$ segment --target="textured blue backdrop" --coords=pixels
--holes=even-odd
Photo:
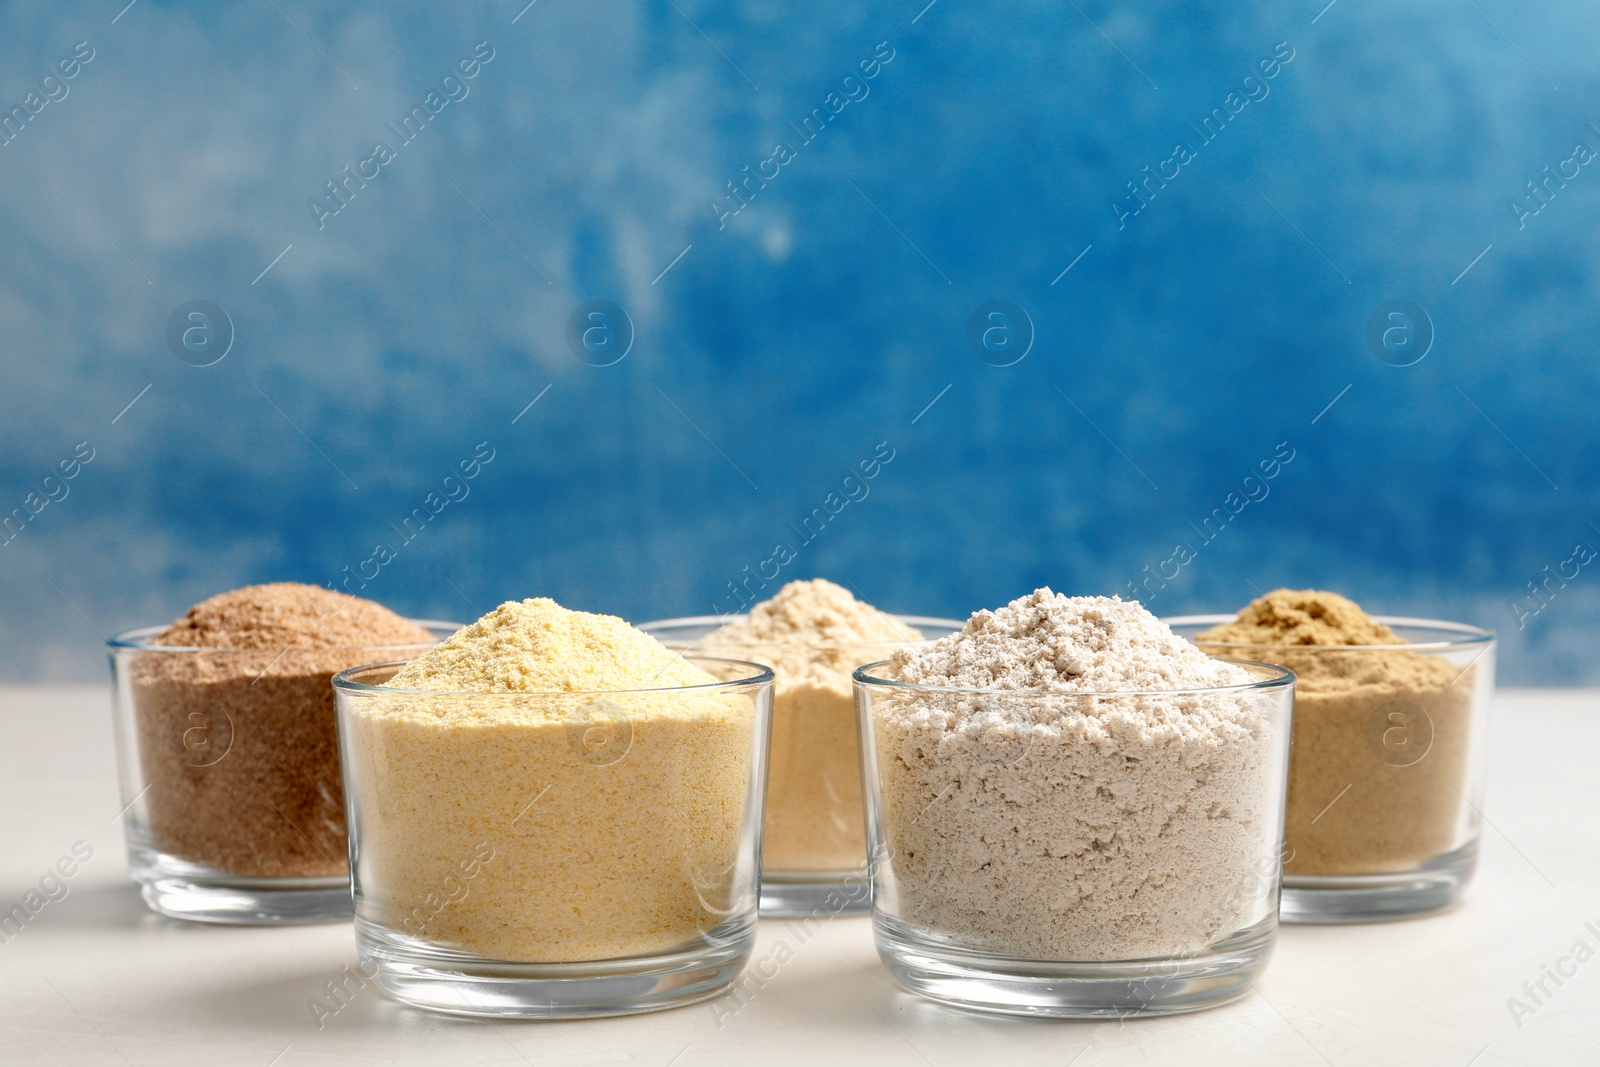
[[[1275,584],[1332,586],[1379,610],[1477,621],[1505,632],[1503,678],[1537,684],[1596,682],[1600,586],[1578,544],[1597,545],[1596,287],[1600,27],[1587,4],[1454,0],[1219,5],[937,1],[837,5],[667,0],[627,4],[554,0],[383,10],[289,0],[214,5],[114,1],[9,7],[0,17],[0,367],[2,679],[97,677],[100,632],[167,620],[204,595],[253,580],[343,582],[406,612],[461,619],[526,594],[639,619],[733,607],[731,583],[826,574],[892,610],[951,615],[1002,602],[1038,585],[1110,594],[1147,581],[1157,611],[1228,610]]]

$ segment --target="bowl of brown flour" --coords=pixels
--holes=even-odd
[[[272,583],[235,589],[200,602],[172,624],[129,631],[110,640],[116,730],[130,875],[153,910],[175,917],[222,923],[267,924],[347,920],[351,914],[344,808],[331,678],[339,669],[374,660],[417,655],[457,628],[454,623],[411,621],[371,601],[300,583]]]
[[[1235,616],[1195,616],[1168,620],[1173,629],[1216,656],[1266,660],[1291,669],[1298,678],[1285,834],[1283,919],[1304,922],[1354,922],[1404,918],[1440,910],[1456,901],[1476,866],[1484,783],[1484,741],[1495,666],[1495,635],[1473,626],[1433,620],[1369,615],[1348,598],[1327,591],[1277,589],[1250,603]]]
[[[1276,935],[1281,840],[1294,676],[1280,666],[1209,658],[1134,602],[1102,597],[1067,597],[1042,588],[996,610],[974,613],[960,632],[855,671],[867,789],[875,934],[880,956],[903,987],[938,1001],[991,1011],[1060,1016],[1155,1014],[1195,1010],[1242,996],[1267,964]]]

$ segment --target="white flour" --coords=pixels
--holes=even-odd
[[[1045,588],[992,612],[978,611],[959,634],[895,654],[888,676],[912,684],[1002,691],[990,694],[875,691],[873,717],[893,884],[887,899],[900,919],[926,932],[995,954],[1032,959],[1095,962],[1191,953],[1263,919],[1272,911],[1283,787],[1279,727],[1261,692],[1165,694],[1148,690],[1213,688],[1250,682],[1246,670],[1208,658],[1135,602],[1095,597],[1067,598]]]

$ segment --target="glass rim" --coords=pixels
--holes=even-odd
[[[708,635],[689,641],[673,641],[680,645],[734,649],[772,648],[795,649],[836,649],[881,648],[889,646],[930,644],[940,638],[890,639],[871,641],[805,641],[801,640],[729,641],[707,642]],[[737,614],[693,616],[655,620],[639,624],[637,628],[666,643],[657,631],[670,627],[707,626],[716,629],[749,616],[747,612]],[[925,626],[961,630],[966,624],[965,620],[892,613],[883,613],[898,622],[921,629]]]
[[[313,653],[334,653],[348,651],[377,650],[431,647],[430,642],[414,642],[325,646],[304,646],[296,645],[243,648],[228,646],[184,646],[151,644],[145,639],[165,631],[171,624],[135,628],[123,631],[106,640],[108,649],[158,653],[259,653],[276,651],[280,654],[290,651]],[[433,630],[452,631],[461,629],[464,624],[442,620],[406,618],[407,622]]]
[[[1007,689],[928,685],[878,677],[868,672],[891,662],[883,660],[861,666],[851,673],[853,680],[860,685],[927,693],[973,695],[1027,700],[1132,697],[1237,694],[1253,691],[1270,691],[1293,686],[1298,678],[1291,670],[1278,664],[1261,661],[1219,657],[1212,657],[1219,661],[1264,670],[1270,676],[1224,686],[1177,689],[1108,691],[1072,691],[1041,689]]]
[[[1436,631],[1457,636],[1438,640],[1392,644],[1346,645],[1281,644],[1208,640],[1184,636],[1193,644],[1227,649],[1273,650],[1276,654],[1289,649],[1297,653],[1320,652],[1438,651],[1479,646],[1494,642],[1498,637],[1494,631],[1464,623],[1405,616],[1373,615],[1373,620],[1386,626]],[[1168,627],[1189,626],[1213,626],[1237,621],[1237,614],[1202,614],[1160,618]]]
[[[396,660],[365,664],[346,668],[333,675],[332,684],[336,692],[357,695],[418,696],[469,699],[494,698],[587,698],[696,693],[705,694],[720,690],[766,685],[774,681],[774,672],[771,667],[755,662],[707,656],[682,656],[682,660],[732,664],[752,669],[756,672],[748,677],[684,686],[615,690],[555,691],[540,690],[491,692],[474,690],[426,689],[404,689],[355,681],[353,677],[357,672],[404,666],[412,661]]]

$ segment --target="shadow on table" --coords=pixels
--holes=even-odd
[[[261,975],[196,992],[197,1008],[230,1028],[263,1029],[291,1038],[298,1034],[308,1038],[321,1032],[334,1038],[368,1036],[380,1030],[387,1034],[405,1029],[408,1016],[427,1020],[429,1030],[458,1021],[409,1011],[387,999],[372,981],[363,978],[353,957],[345,964],[300,968],[291,973]]]
[[[163,926],[171,922],[151,912],[143,902],[136,887],[127,881],[105,882],[69,883],[69,893],[61,899],[46,902],[29,920],[30,924],[47,924],[53,927],[98,930],[130,930]],[[37,884],[0,888],[0,900],[12,902],[23,908],[31,893],[35,900],[42,899]]]
[[[453,1033],[455,1041],[481,1034],[490,1045],[503,1049],[508,1034],[522,1029],[525,1036],[536,1031],[544,1042],[579,1039],[585,1049],[593,1037],[592,1020],[563,1020],[527,1022],[511,1019],[488,1020],[457,1017],[410,1008],[387,997],[371,979],[357,985],[360,972],[353,956],[346,963],[251,979],[196,991],[190,998],[191,1009],[230,1031],[270,1033],[323,1053],[370,1056],[377,1047],[389,1048],[397,1037],[435,1038]]]
[[[852,964],[836,957],[829,965],[810,967],[802,974],[784,974],[764,988],[709,1003],[722,1006],[713,1013],[724,1027],[738,1020],[759,1025],[766,1023],[801,1024],[822,1014],[837,1026],[847,1022],[873,1029],[887,1023],[905,1039],[945,1041],[968,1037],[989,1039],[1024,1033],[1089,1034],[1104,1028],[1119,1029],[1144,1021],[1110,1017],[1066,1019],[1000,1014],[945,1005],[908,993],[895,984],[887,970],[875,961]]]

